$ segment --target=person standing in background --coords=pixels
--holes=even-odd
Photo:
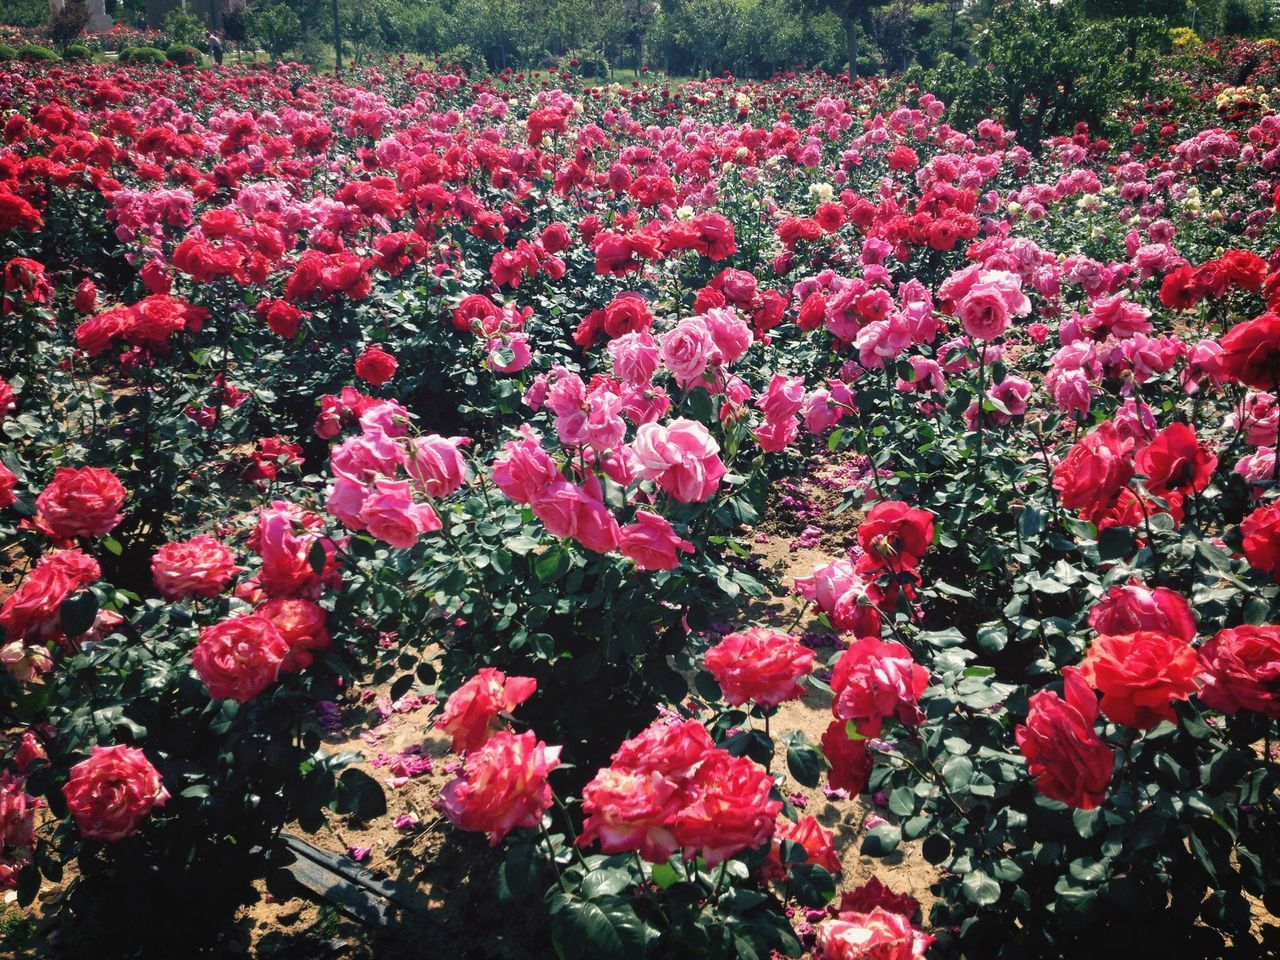
[[[209,53],[213,56],[215,63],[220,67],[223,63],[223,56],[224,52],[222,43],[219,37],[212,29],[207,36],[207,45]]]

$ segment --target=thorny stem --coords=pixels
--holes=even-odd
[[[1150,520],[1150,514],[1144,499],[1140,493],[1135,496],[1142,512],[1148,539],[1148,544],[1152,554],[1155,580],[1158,586],[1162,579],[1160,554],[1157,548],[1153,531]]]
[[[555,849],[550,836],[544,823],[539,825],[541,839],[546,843],[549,860],[552,866],[556,876],[557,883],[563,893],[568,894],[568,889],[566,885],[559,865],[556,859]]]

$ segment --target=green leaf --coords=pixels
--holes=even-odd
[[[660,889],[665,890],[675,883],[680,880],[680,876],[676,869],[667,863],[653,865],[651,872],[651,879]]]
[[[802,863],[791,867],[787,891],[802,904],[809,907],[819,908],[824,906],[834,897],[836,889],[835,879],[831,873],[824,868],[815,864]]]
[[[59,620],[63,630],[68,637],[75,637],[85,633],[93,627],[99,608],[98,599],[92,591],[82,590],[64,600],[59,609]]]
[[[805,742],[802,733],[797,740],[790,740],[787,744],[786,758],[789,772],[796,781],[805,787],[816,787],[820,781],[823,771],[828,765],[823,755],[812,746]]]
[[[347,768],[339,777],[335,808],[338,812],[351,814],[355,819],[363,821],[372,819],[387,813],[387,806],[384,792],[379,782],[363,771],[356,768]]]
[[[571,563],[569,555],[561,546],[555,546],[538,555],[534,562],[535,572],[541,582],[547,583],[560,578],[568,571]]]
[[[327,561],[327,553],[322,541],[317,539],[313,543],[308,552],[308,560],[311,567],[317,576],[322,575]]]
[[[881,824],[868,831],[861,846],[861,853],[865,855],[880,857],[888,856],[897,850],[900,844],[902,836],[900,828],[891,824]]]
[[[1001,886],[997,881],[982,871],[976,870],[966,875],[961,885],[965,898],[975,905],[982,906],[989,906],[996,903],[1000,899],[1001,893]]]
[[[1129,528],[1116,526],[1105,530],[1098,536],[1098,547],[1099,555],[1102,560],[1115,560],[1131,555],[1136,547],[1133,531]]]

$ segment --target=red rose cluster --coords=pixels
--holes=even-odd
[[[702,725],[693,720],[671,723],[659,721],[620,746],[608,768],[601,769],[584,790],[583,808],[587,816],[578,842],[584,846],[598,841],[604,853],[636,852],[651,862],[664,862],[679,849],[687,859],[699,855],[712,867],[746,849],[758,848],[772,837],[782,802],[770,798],[774,779],[761,767],[747,757],[734,757],[714,744]]]

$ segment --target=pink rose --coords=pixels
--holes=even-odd
[[[637,474],[642,478],[655,480],[660,488],[675,499],[686,503],[703,502],[714,494],[727,470],[718,457],[719,447],[701,423],[681,418],[664,427],[650,422],[639,427],[632,449],[638,462]]]
[[[510,712],[533,695],[537,688],[536,679],[528,677],[509,677],[496,668],[486,667],[464,683],[448,699],[435,726],[452,737],[452,749],[457,752],[471,752],[483,746],[497,730],[499,715]]]
[[[688,553],[695,552],[692,543],[677,536],[667,520],[656,514],[638,509],[634,522],[620,529],[619,549],[622,554],[635,562],[639,570],[672,570],[679,565],[678,549]]]
[[[118,745],[109,747],[95,746],[89,758],[75,765],[63,790],[70,811],[83,837],[115,842],[132,835],[154,808],[163,806],[169,797],[158,772],[140,749]]]
[[[193,666],[206,685],[212,699],[233,699],[242,704],[252,700],[276,681],[282,664],[289,653],[289,645],[271,620],[257,614],[243,614],[204,628],[192,655]]]
[[[661,361],[657,342],[648,331],[640,331],[626,334],[609,342],[607,349],[613,363],[614,374],[625,383],[643,386],[649,384]]]
[[[409,481],[393,481],[379,479],[365,501],[360,513],[360,519],[372,535],[398,549],[410,549],[420,535],[441,529],[441,521],[430,504],[417,504],[413,500]]]
[[[444,787],[438,806],[449,820],[461,829],[488,833],[491,846],[496,846],[512,830],[518,827],[533,828],[538,826],[544,813],[554,800],[546,778],[559,764],[560,747],[548,747],[530,731],[518,735],[500,731],[480,748],[468,755],[461,775]]]
[[[508,441],[505,446],[504,455],[493,463],[492,477],[495,483],[508,497],[517,502],[528,504],[538,497],[553,483],[563,478],[553,459],[546,453],[536,435],[526,427],[524,435],[520,440]]]
[[[982,271],[975,283],[969,288],[957,305],[957,314],[967,334],[971,337],[988,341],[998,338],[1007,330],[1012,317],[1025,315],[1030,312],[1030,302],[1021,289],[1021,280],[1014,274],[1004,271]]]
[[[433,434],[416,438],[411,442],[407,469],[426,496],[437,498],[448,496],[459,489],[465,481],[467,467],[459,448],[471,442],[465,438],[447,438]]]
[[[211,536],[197,536],[187,541],[168,543],[155,552],[151,564],[152,575],[158,592],[167,599],[178,600],[193,597],[211,598],[220,594],[239,571],[232,550]]]
[[[716,356],[712,357],[712,362],[722,365],[732,365],[745,354],[753,342],[753,336],[750,326],[737,313],[732,307],[711,308],[700,316],[715,346]]]
[[[663,365],[669,370],[682,388],[688,388],[700,379],[711,361],[711,355],[716,346],[706,323],[700,316],[682,321],[662,338],[660,354]]]
[[[557,480],[544,489],[531,504],[534,513],[554,536],[574,539],[590,550],[605,554],[618,546],[620,531],[617,523],[603,502],[579,486],[564,480]]]

